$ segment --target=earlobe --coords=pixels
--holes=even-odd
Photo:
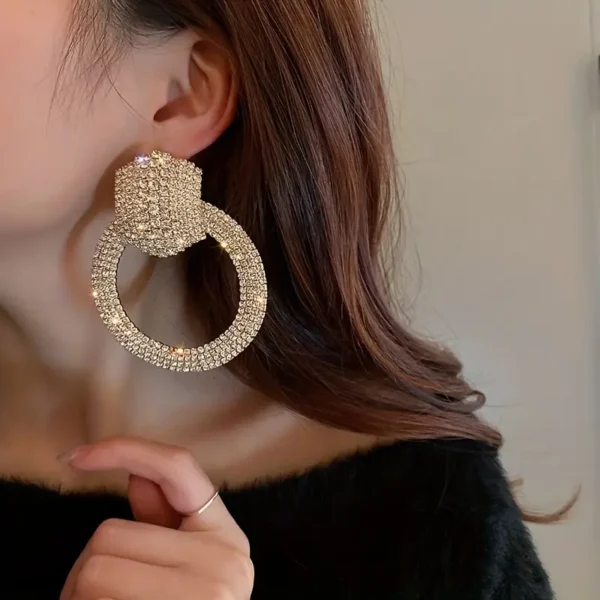
[[[221,46],[210,41],[202,41],[195,44],[188,56],[189,67],[187,81],[181,82],[173,80],[169,83],[168,102],[158,110],[154,117],[155,126],[154,131],[155,147],[177,156],[189,158],[213,144],[229,126],[233,120],[237,109],[237,86],[230,61],[226,52]]]

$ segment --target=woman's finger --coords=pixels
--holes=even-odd
[[[85,582],[90,573],[81,575],[81,571],[90,560],[97,562],[94,557],[110,557],[158,567],[177,569],[182,573],[206,570],[208,575],[212,574],[210,564],[218,559],[219,553],[223,554],[223,565],[231,551],[231,543],[207,544],[205,537],[213,535],[205,532],[198,535],[188,535],[179,531],[149,524],[117,519],[109,519],[99,526],[74,564],[61,594],[61,600],[73,600],[77,583],[82,577]]]
[[[97,600],[101,599],[126,600],[141,598],[145,600],[164,600],[170,598],[174,599],[182,596],[177,594],[178,588],[184,589],[181,581],[184,576],[181,572],[165,567],[153,566],[123,558],[99,555],[92,555],[82,566],[75,576],[71,587],[72,593],[66,600]]]
[[[125,558],[153,565],[169,567],[178,567],[185,563],[188,557],[196,558],[198,551],[197,542],[192,536],[186,536],[175,530],[149,524],[117,519],[109,519],[100,525],[88,543],[84,551],[86,556],[97,555],[108,555],[120,558]]]
[[[73,600],[81,594],[81,590],[76,594],[76,586],[82,583],[89,583],[89,570],[81,576],[81,572],[90,560],[97,561],[96,557],[108,557],[119,558],[161,567],[179,567],[186,552],[189,553],[193,544],[193,539],[182,538],[181,532],[147,524],[115,519],[111,519],[102,523],[91,538],[73,566],[63,587],[60,600]]]
[[[152,524],[173,529],[177,529],[181,526],[182,520],[182,516],[172,508],[161,489],[157,484],[150,480],[130,474],[128,490],[128,496],[132,511],[135,518],[139,522]]]
[[[199,467],[189,452],[177,447],[130,437],[115,437],[87,446],[83,446],[73,451],[66,460],[73,468],[89,471],[125,470],[131,474],[153,481],[160,487],[170,505],[180,514],[188,517],[183,519],[181,528],[190,531],[221,531],[230,535],[238,543],[244,545],[245,538],[220,498],[216,499],[207,510],[198,516],[194,514],[214,496],[215,488],[206,475]]]

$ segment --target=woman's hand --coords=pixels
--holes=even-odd
[[[126,470],[131,474],[129,497],[138,522],[110,520],[101,524],[72,568],[59,600],[249,600],[253,584],[253,570],[247,540],[218,496],[202,514],[194,513],[204,506],[214,494],[214,487],[187,451],[177,448],[131,438],[113,438],[94,445],[81,447],[63,459],[74,468],[87,471]]]

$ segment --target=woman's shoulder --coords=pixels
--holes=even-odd
[[[257,576],[253,600],[304,600],[308,598],[341,600],[551,600],[552,593],[495,450],[475,441],[448,441],[398,442],[357,454],[303,474],[222,493],[228,507],[249,538]],[[105,493],[67,494],[21,482],[0,480],[0,503],[5,516],[0,522],[0,536],[10,551],[0,570],[0,594],[12,589],[45,590],[40,596],[30,593],[28,597],[54,597],[47,590],[59,590],[73,562],[100,522],[110,517],[132,518],[126,499]]]
[[[226,503],[250,539],[257,573],[255,597],[259,599],[313,597],[316,588],[328,598],[407,598],[438,599],[548,600],[552,597],[546,574],[540,564],[496,451],[483,443],[465,440],[397,442],[349,457],[301,475],[225,493]]]

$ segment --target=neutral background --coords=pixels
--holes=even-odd
[[[375,0],[381,11],[401,163],[406,176],[410,234],[405,254],[408,271],[398,280],[404,296],[414,302],[414,316],[420,330],[451,345],[465,362],[469,378],[489,395],[486,417],[499,426],[507,439],[503,457],[511,476],[525,478],[524,506],[551,510],[565,501],[580,483],[584,490],[574,515],[566,524],[533,528],[534,536],[560,600],[597,600],[599,563],[594,508],[600,497],[594,475],[598,421],[596,365],[599,359],[597,334],[599,191],[596,121],[600,107],[597,62],[600,33],[600,0]]]

